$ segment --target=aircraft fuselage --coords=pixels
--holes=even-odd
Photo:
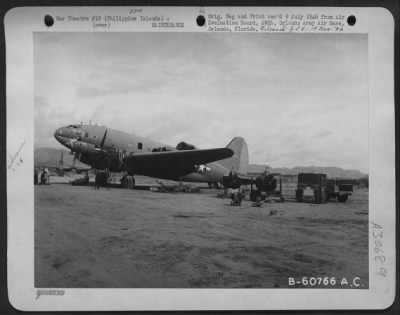
[[[108,169],[112,172],[121,172],[127,169],[124,163],[126,157],[143,153],[176,151],[177,148],[156,141],[103,126],[89,125],[70,125],[56,130],[54,136],[60,143],[71,150],[81,162],[87,164],[96,169]],[[230,171],[227,167],[217,162],[212,162],[205,165],[195,165],[192,170],[183,176],[178,178],[173,178],[166,172],[162,172],[153,177],[193,182],[204,182],[213,183],[222,181],[222,177]],[[135,173],[129,175],[146,175],[141,173],[139,168]],[[107,150],[108,154],[101,154]]]

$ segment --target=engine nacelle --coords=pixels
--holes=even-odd
[[[81,141],[76,141],[72,142],[72,151],[78,153],[94,153],[98,152],[98,150],[95,146],[95,145]]]
[[[178,145],[176,147],[177,150],[193,150],[197,148],[193,145],[182,141],[183,142],[178,143]]]

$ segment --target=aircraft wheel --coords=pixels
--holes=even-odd
[[[343,202],[343,203],[347,201],[348,197],[347,195],[341,195],[343,196],[339,196],[338,199],[339,202]]]
[[[128,186],[128,182],[127,177],[126,175],[122,177],[121,180],[121,184],[122,188],[127,188]]]
[[[121,186],[124,188],[128,188],[133,189],[135,185],[135,180],[134,176],[126,175],[122,177],[121,182]]]
[[[216,189],[220,189],[220,184],[218,182],[214,182],[216,183],[213,183],[213,187]]]

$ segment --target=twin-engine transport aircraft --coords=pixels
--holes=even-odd
[[[163,179],[192,182],[221,183],[223,176],[228,174],[232,170],[241,175],[246,175],[248,166],[248,152],[247,145],[244,139],[240,137],[234,138],[225,148],[199,149],[182,141],[175,147],[170,146],[145,138],[102,126],[79,124],[62,127],[56,130],[54,136],[61,144],[70,149],[72,154],[80,161],[91,166],[96,169],[107,169],[112,172],[124,172],[131,176],[136,175],[143,175]]]

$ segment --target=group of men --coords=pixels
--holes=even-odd
[[[100,189],[100,187],[105,187],[110,188],[112,179],[111,172],[107,169],[106,169],[103,171],[96,170],[95,175],[95,189]]]
[[[37,185],[49,185],[50,183],[50,176],[49,172],[47,168],[45,168],[41,170],[35,169],[34,172],[34,184]]]

